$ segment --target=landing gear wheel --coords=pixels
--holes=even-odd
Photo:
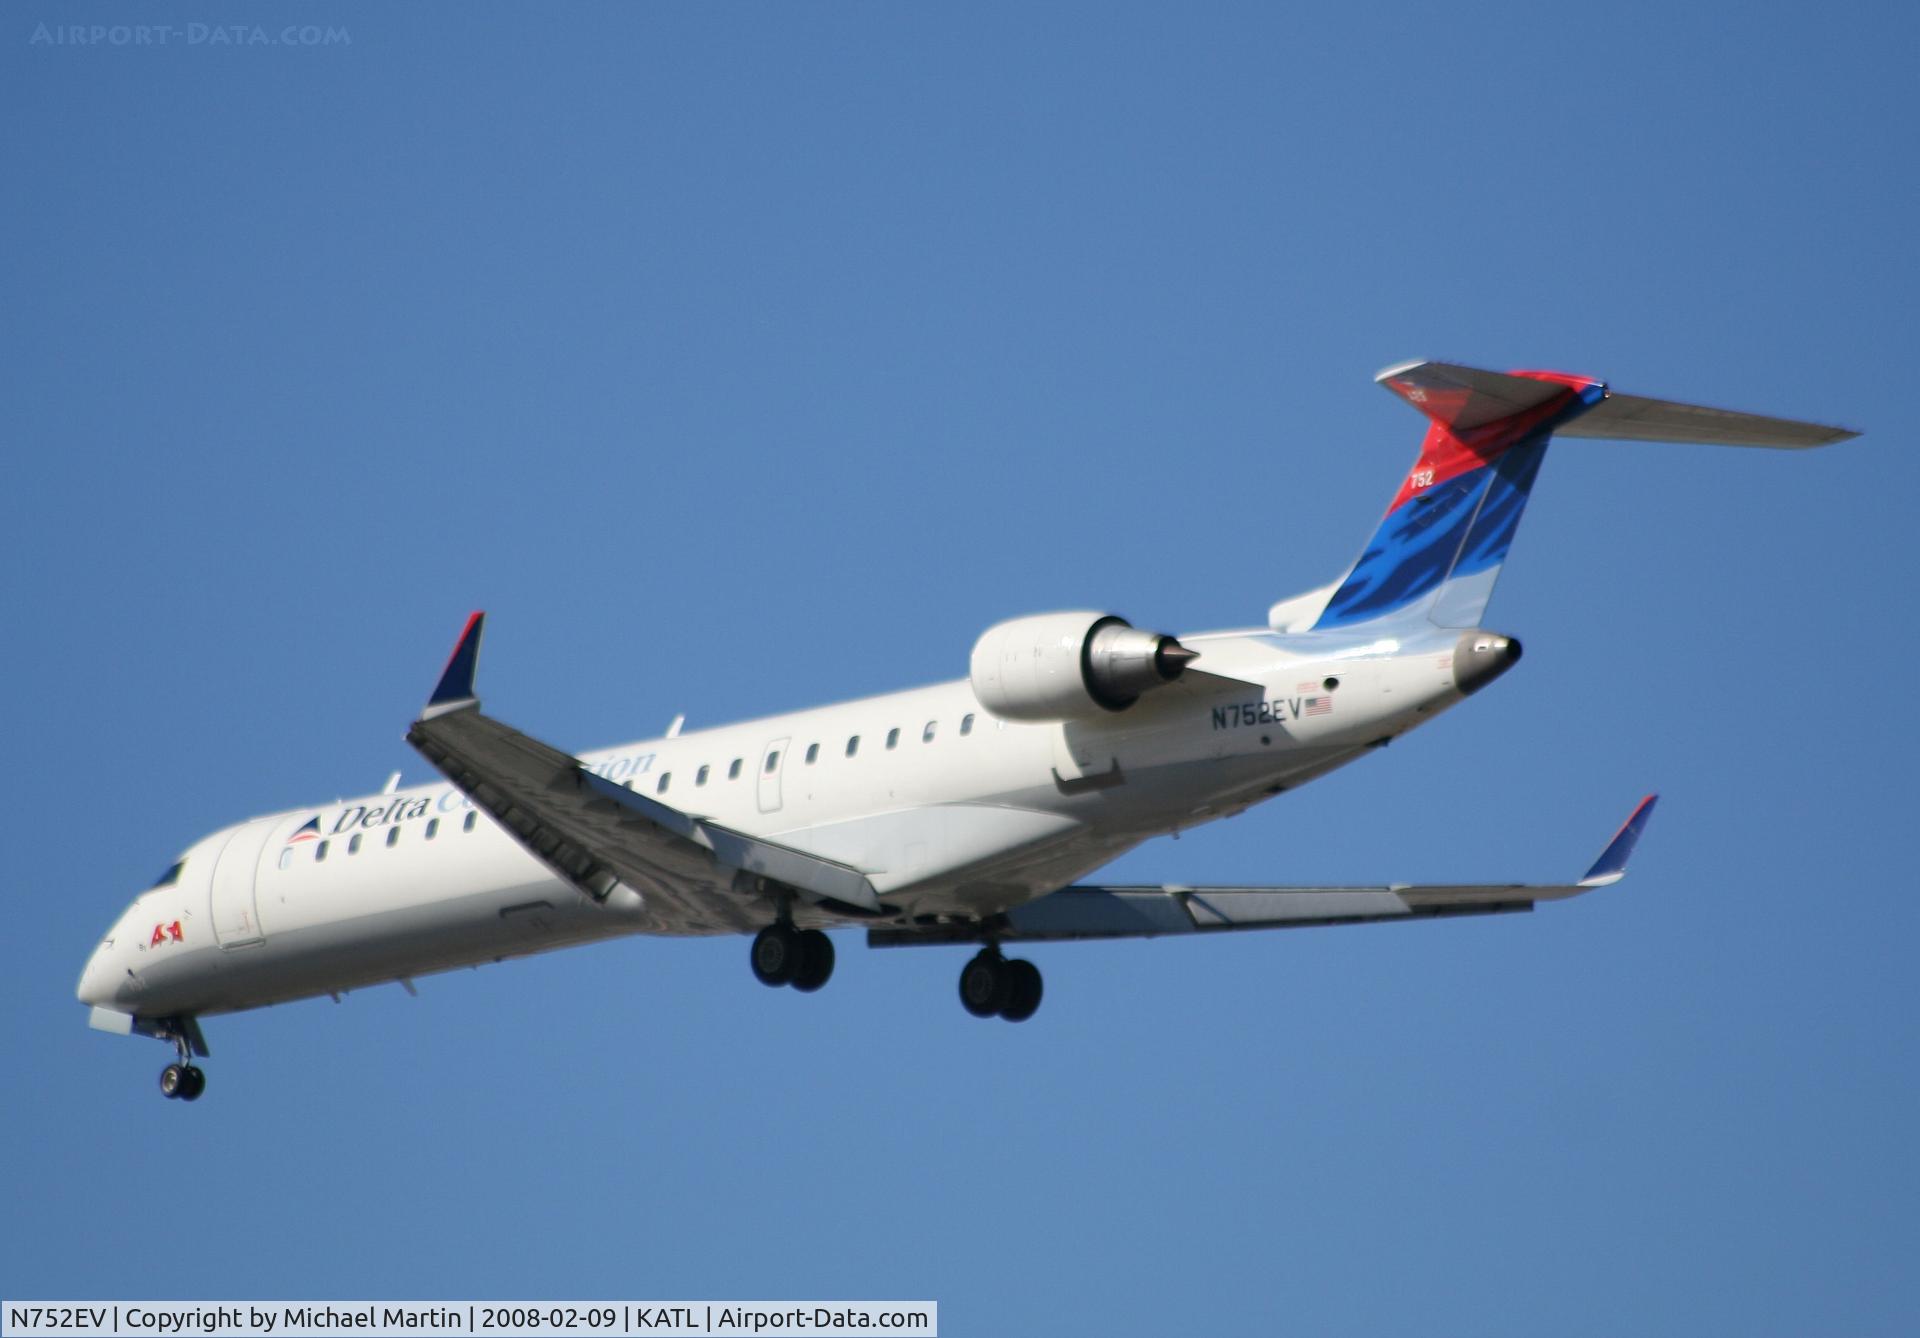
[[[800,964],[790,983],[799,992],[812,992],[821,988],[831,977],[835,963],[835,950],[831,940],[822,930],[810,929],[798,933],[800,949]]]
[[[995,1016],[1005,1008],[1008,1000],[1010,983],[1005,962],[997,952],[987,948],[973,957],[962,970],[959,980],[959,995],[963,1006],[971,1015],[983,1018]]]
[[[179,1099],[188,1088],[187,1066],[179,1064],[169,1064],[162,1071],[159,1082],[162,1095],[168,1099]]]
[[[1008,980],[1007,1001],[999,1013],[1001,1017],[1011,1022],[1021,1022],[1031,1017],[1037,1010],[1042,1000],[1043,988],[1041,973],[1031,962],[1023,959],[1015,959],[1004,963],[1003,971]]]
[[[205,1090],[206,1078],[203,1070],[190,1064],[184,1070],[185,1082],[178,1093],[179,1099],[190,1102],[198,1099]]]
[[[765,985],[776,987],[791,983],[802,967],[804,956],[800,933],[789,924],[777,923],[762,929],[756,936],[751,947],[750,960],[754,975]]]

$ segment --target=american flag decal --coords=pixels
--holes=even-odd
[[[1307,716],[1324,715],[1330,713],[1332,706],[1332,698],[1328,696],[1314,696],[1306,699],[1303,705],[1303,714]]]

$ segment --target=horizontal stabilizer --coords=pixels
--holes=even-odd
[[[1579,418],[1556,429],[1558,436],[1781,448],[1807,448],[1837,443],[1860,435],[1857,431],[1831,426],[1609,392],[1607,398]]]
[[[1804,448],[1837,443],[1859,435],[1857,431],[1826,425],[1606,391],[1602,401],[1554,428],[1555,436],[1786,448]],[[1536,373],[1502,373],[1441,362],[1417,361],[1388,367],[1374,379],[1450,432],[1463,433],[1540,407],[1562,392],[1563,386]]]
[[[1416,361],[1389,367],[1376,374],[1375,380],[1433,421],[1455,432],[1463,432],[1523,413],[1566,395],[1566,382],[1495,372],[1440,362]]]

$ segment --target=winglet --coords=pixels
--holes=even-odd
[[[1658,795],[1647,795],[1638,805],[1579,883],[1581,888],[1595,888],[1610,885],[1624,877],[1627,862],[1643,832],[1657,801]]]
[[[471,614],[449,658],[437,685],[429,698],[423,717],[428,718],[477,704],[474,682],[485,614],[483,610]]]

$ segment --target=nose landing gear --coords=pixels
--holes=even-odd
[[[190,1062],[194,1054],[190,1039],[183,1028],[177,1028],[162,1038],[174,1041],[178,1056],[178,1062],[167,1065],[161,1072],[159,1083],[162,1095],[168,1099],[178,1099],[191,1102],[198,1099],[205,1089],[206,1078],[203,1070]]]
[[[1025,1021],[1037,1011],[1043,997],[1043,984],[1040,972],[1031,962],[1023,959],[1004,960],[996,946],[983,949],[965,965],[959,979],[959,994],[962,1005],[970,1015],[983,1018],[998,1016],[1012,1022]]]
[[[169,1099],[196,1100],[205,1089],[205,1073],[199,1067],[189,1064],[168,1064],[162,1071],[160,1077],[160,1088],[163,1096]]]

